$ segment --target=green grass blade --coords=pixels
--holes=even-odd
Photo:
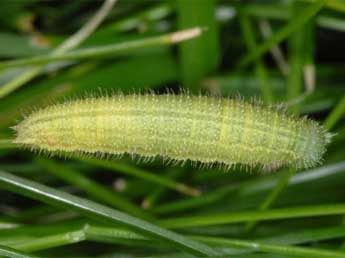
[[[266,41],[262,44],[257,47],[255,51],[248,54],[241,58],[238,64],[239,67],[245,67],[263,55],[273,47],[287,38],[294,32],[297,30],[318,13],[323,7],[328,0],[319,0],[309,6],[303,10],[299,16],[292,20],[285,26],[273,35],[270,39]]]
[[[234,239],[230,239],[214,237],[205,237],[197,236],[193,238],[210,244],[217,246],[229,247],[250,250],[258,252],[264,252],[281,255],[288,255],[300,257],[317,258],[345,258],[345,253],[339,251],[335,251],[320,249],[313,248],[297,247],[284,245],[280,245],[266,244],[258,242],[241,240]]]
[[[320,16],[320,17],[316,19],[316,21],[320,26],[338,31],[343,32],[345,32],[345,20],[343,19],[335,18],[331,16]]]
[[[170,228],[179,228],[216,225],[227,224],[244,222],[256,220],[275,220],[296,218],[313,217],[333,215],[341,215],[345,214],[345,204],[336,204],[332,205],[318,205],[314,206],[292,207],[287,208],[273,209],[265,211],[251,211],[231,213],[220,214],[210,215],[204,215],[184,217],[175,218],[162,220],[159,224],[165,227]]]
[[[327,240],[341,238],[345,237],[345,226],[339,225],[338,226],[307,229],[302,229],[296,232],[290,232],[283,234],[270,237],[266,237],[261,240],[265,243],[286,244],[290,245],[297,244],[303,244],[307,243]]]
[[[199,28],[193,28],[159,36],[146,38],[130,41],[128,41],[111,45],[93,47],[71,51],[69,52],[56,55],[45,55],[22,59],[6,61],[0,62],[0,69],[29,65],[45,64],[51,62],[57,61],[76,60],[80,60],[96,58],[112,58],[119,55],[127,54],[137,49],[154,47],[173,44],[199,36],[203,31]]]
[[[9,247],[0,245],[0,255],[3,256],[11,258],[39,258],[38,256],[25,253],[22,252]]]
[[[345,3],[343,1],[339,0],[328,0],[326,4],[326,7],[330,9],[332,9],[336,11],[343,12],[345,13]],[[310,2],[315,2],[315,0],[305,0],[303,1]]]
[[[91,241],[116,243],[127,241],[128,242],[139,242],[141,241],[145,243],[149,242],[150,240],[142,235],[135,233],[135,232],[124,229],[112,227],[113,228],[94,225],[86,225],[84,228],[85,234],[87,238],[87,240]]]
[[[200,80],[208,73],[214,70],[218,66],[219,53],[217,24],[215,18],[216,0],[203,0],[201,4],[199,0],[179,0],[175,3],[177,4],[178,24],[179,29],[183,29],[195,26],[205,27],[207,30],[202,36],[195,40],[183,43],[179,45],[181,65],[183,84],[193,92],[198,92]]]
[[[113,224],[121,224],[141,233],[147,235],[157,238],[172,244],[179,248],[198,255],[214,256],[218,254],[216,251],[206,245],[200,243],[187,238],[175,233],[119,211],[110,208],[88,200],[63,192],[54,189],[37,183],[32,181],[15,176],[3,171],[0,171],[0,187],[19,194],[33,198],[52,205],[74,210],[79,212],[88,217]]]
[[[324,123],[325,128],[328,130],[332,130],[338,121],[344,116],[345,112],[345,94],[336,106],[327,117]]]
[[[64,233],[59,234],[41,237],[20,243],[16,244],[13,245],[14,248],[28,252],[33,252],[35,251],[47,249],[55,247],[63,246],[71,244],[78,243],[85,240],[86,239],[85,235],[83,231],[76,231],[72,232]]]

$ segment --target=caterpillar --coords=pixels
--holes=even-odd
[[[261,166],[267,168],[286,166],[300,168],[312,167],[321,162],[327,144],[330,140],[331,134],[326,132],[317,122],[304,118],[298,118],[271,107],[266,107],[261,104],[248,102],[238,99],[203,96],[193,96],[189,94],[175,95],[171,94],[159,95],[150,94],[128,95],[119,94],[113,96],[93,97],[52,105],[32,113],[14,127],[16,134],[15,143],[36,150],[57,154],[77,153],[87,155],[121,155],[125,154],[136,155],[145,159],[150,159],[160,155],[164,159],[183,163],[188,160],[202,164],[217,164],[229,168],[237,164],[249,167]]]

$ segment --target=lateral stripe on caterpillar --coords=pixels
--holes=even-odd
[[[217,163],[229,167],[235,164],[240,164],[252,166],[261,165],[267,168],[285,166],[294,166],[299,169],[313,166],[320,162],[331,136],[317,123],[308,119],[300,119],[258,104],[248,103],[238,99],[218,98],[205,96],[177,95],[168,94],[164,95],[143,94],[145,95],[117,95],[110,97],[88,98],[81,100],[72,101],[47,107],[31,114],[15,127],[17,136],[14,141],[18,144],[29,147],[34,150],[39,150],[56,153],[112,154],[119,155],[127,153],[147,158],[158,156],[171,160],[183,162],[187,160],[195,161],[205,164]]]

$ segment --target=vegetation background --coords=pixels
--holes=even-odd
[[[170,1],[108,0],[104,1],[82,0],[69,1],[1,0],[0,14],[0,257],[180,257],[205,256],[253,258],[258,257],[345,257],[345,120],[345,2],[341,0],[258,1],[184,0]],[[236,170],[227,172],[211,169],[167,166],[159,159],[151,163],[139,163],[127,157],[119,160],[71,159],[51,159],[16,148],[11,142],[14,136],[10,126],[21,120],[23,113],[66,98],[85,96],[85,92],[98,92],[100,87],[102,91],[132,93],[150,89],[162,94],[169,89],[177,93],[183,89],[188,89],[192,92],[231,96],[241,95],[244,99],[261,98],[266,104],[287,106],[290,111],[316,119],[332,132],[337,133],[329,147],[323,163],[318,167],[302,171],[283,169],[271,174]],[[198,28],[187,32],[186,37],[199,36],[184,42],[177,42],[181,35],[170,33],[196,27],[202,28],[202,35],[198,36]]]

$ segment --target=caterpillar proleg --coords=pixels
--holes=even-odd
[[[137,155],[148,159],[160,156],[171,161],[183,162],[189,160],[204,164],[218,164],[229,168],[236,164],[268,167],[292,166],[298,168],[304,168],[314,166],[321,161],[326,145],[330,140],[330,135],[317,122],[304,118],[298,118],[272,108],[238,99],[223,98],[204,96],[193,96],[188,94],[176,95],[168,94],[164,95],[144,94],[142,95],[118,95],[77,100],[49,106],[31,114],[16,126],[16,143],[30,148],[34,150],[40,150],[52,153],[77,153],[101,155],[106,154],[118,155],[127,154]]]

